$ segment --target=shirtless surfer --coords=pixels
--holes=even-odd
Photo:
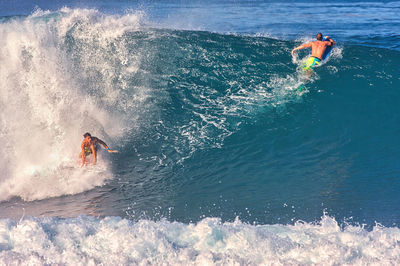
[[[96,137],[92,137],[90,133],[86,133],[82,136],[84,136],[84,140],[82,141],[81,148],[82,150],[80,154],[80,158],[82,159],[82,166],[84,166],[86,161],[86,156],[93,154],[93,164],[95,165],[97,161],[97,143],[101,144],[104,148],[106,148],[108,152],[113,153],[118,152],[114,150],[110,150],[106,143],[98,138]]]
[[[306,70],[311,70],[314,66],[319,65],[324,58],[323,57],[324,53],[327,48],[335,45],[335,41],[328,36],[324,37],[323,39],[322,33],[318,33],[316,37],[317,41],[310,42],[299,46],[295,48],[291,51],[292,55],[293,55],[296,50],[304,49],[307,48],[312,47],[312,53],[305,63],[305,67],[302,69]]]

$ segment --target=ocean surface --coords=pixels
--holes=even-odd
[[[22,1],[0,0],[0,183],[0,265],[342,265],[394,265],[400,263],[400,1],[177,1]],[[308,77],[301,68],[310,51],[302,50],[292,57],[291,50],[302,43],[314,40],[317,32],[331,36],[337,43],[329,58]],[[111,155],[99,146],[98,165],[79,166],[80,145],[85,131],[97,136],[119,152]],[[306,87],[302,91],[296,90],[304,82]]]

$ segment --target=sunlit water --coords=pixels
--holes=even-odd
[[[197,2],[107,3],[99,1],[91,3],[42,3],[36,7],[24,2],[14,5],[2,3],[0,31],[0,140],[3,146],[0,152],[0,261],[6,264],[100,264],[247,264],[396,264],[399,260],[398,232],[399,214],[399,115],[400,64],[398,25],[399,2],[306,3],[230,2]],[[338,43],[328,60],[316,70],[301,92],[296,89],[306,78],[300,67],[308,51],[291,58],[290,51],[303,41],[311,41],[318,30],[333,37]],[[87,130],[120,152],[113,155],[100,150],[98,165],[80,168],[78,156],[83,135]]]

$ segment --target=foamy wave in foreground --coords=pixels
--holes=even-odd
[[[99,264],[112,265],[138,264],[143,265],[284,265],[311,264],[319,265],[348,264],[354,265],[377,264],[393,265],[400,262],[400,229],[375,226],[371,232],[361,227],[348,225],[341,229],[333,217],[324,216],[319,223],[308,223],[298,222],[294,225],[250,225],[239,221],[222,223],[218,218],[206,218],[195,224],[185,224],[176,222],[143,220],[136,222],[115,217],[100,219],[83,216],[70,219],[48,218],[30,218],[17,222],[7,219],[0,220],[0,264],[26,264],[35,265],[48,264],[93,265]]]

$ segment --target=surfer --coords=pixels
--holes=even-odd
[[[86,133],[82,136],[84,136],[84,140],[82,141],[81,148],[82,150],[80,154],[80,158],[82,159],[82,166],[84,166],[86,161],[86,156],[90,155],[91,153],[93,156],[93,164],[95,165],[97,161],[97,145],[98,143],[102,145],[108,152],[113,153],[117,151],[111,150],[110,150],[106,143],[100,139],[96,137],[92,137],[90,133]]]
[[[292,56],[296,50],[304,49],[307,48],[312,47],[312,53],[305,63],[304,70],[309,70],[313,68],[315,66],[320,64],[323,59],[325,59],[325,52],[327,51],[328,47],[331,47],[335,45],[335,43],[333,39],[332,39],[328,36],[323,37],[322,33],[318,33],[316,37],[317,41],[310,42],[299,46],[295,48],[291,51]]]

